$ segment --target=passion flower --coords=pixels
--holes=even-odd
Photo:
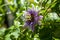
[[[24,27],[27,27],[33,31],[34,31],[34,28],[36,24],[39,24],[39,21],[44,17],[42,15],[38,15],[39,13],[39,11],[35,10],[37,9],[32,8],[30,9],[29,9],[26,11],[24,13],[25,17],[24,15],[25,19],[25,22]]]

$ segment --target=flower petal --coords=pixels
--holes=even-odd
[[[30,27],[33,33],[34,29],[35,22],[31,22]]]
[[[39,20],[42,20],[43,16],[41,14],[39,17]]]

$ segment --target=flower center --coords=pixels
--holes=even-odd
[[[35,15],[31,14],[31,21],[34,21],[34,16]]]

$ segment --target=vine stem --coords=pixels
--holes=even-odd
[[[12,4],[4,4],[0,6],[0,8],[1,8],[5,6],[10,5]]]

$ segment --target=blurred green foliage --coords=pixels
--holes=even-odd
[[[36,1],[32,0],[0,0],[0,40],[60,40],[60,0],[34,0]],[[23,29],[24,22],[23,11],[26,11],[27,9],[32,7],[32,5],[33,5],[39,9],[40,9],[39,15],[43,15],[43,20],[40,22],[42,22],[41,25],[37,25],[35,26],[35,30],[33,33],[31,30],[27,29]],[[5,28],[8,26],[5,24],[5,21],[8,21],[8,23],[10,27],[9,28]],[[7,17],[5,17],[6,15]],[[5,19],[7,18],[7,20]],[[10,13],[12,14],[9,14]]]

